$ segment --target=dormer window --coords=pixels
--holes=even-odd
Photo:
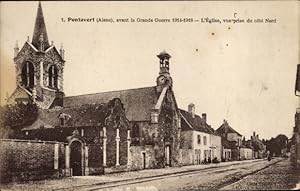
[[[48,72],[49,76],[48,83],[49,81],[49,86],[50,88],[54,88],[57,89],[58,87],[58,71],[55,65],[53,65],[49,67],[49,71]]]
[[[60,126],[64,126],[65,122],[65,121],[64,117],[61,117],[59,118]]]
[[[63,113],[61,113],[58,117],[59,122],[59,126],[63,127],[64,126],[65,126],[67,122],[68,124],[71,119],[72,121],[72,119],[71,115]]]

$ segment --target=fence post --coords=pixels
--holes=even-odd
[[[128,128],[127,133],[128,133],[127,136],[127,167],[129,168],[131,164],[131,157],[130,146],[131,142],[130,131]]]
[[[87,146],[85,146],[85,176],[89,175],[88,159],[89,158],[88,153],[89,147]]]
[[[117,128],[116,131],[116,166],[120,166],[119,161],[119,145],[120,139],[119,132],[119,128]]]
[[[106,167],[106,143],[107,145],[106,141],[107,143],[106,131],[106,127],[103,127],[103,167]]]
[[[60,167],[58,166],[59,164],[59,145],[60,144],[56,143],[54,145],[54,169],[56,170]]]
[[[70,150],[69,145],[66,145],[65,150],[65,164],[66,172],[66,176],[72,176],[72,174],[70,170]]]

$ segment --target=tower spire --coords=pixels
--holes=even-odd
[[[47,34],[46,27],[45,23],[42,8],[40,0],[38,6],[37,14],[35,22],[34,30],[32,39],[32,43],[39,51],[41,47],[42,46],[43,46],[43,50],[45,50],[50,47]],[[41,36],[43,37],[43,41],[41,43]]]

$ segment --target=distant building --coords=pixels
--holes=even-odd
[[[240,151],[240,160],[248,160],[253,159],[253,149],[245,146],[241,146]]]
[[[207,124],[206,119],[207,116],[204,112],[201,117],[195,113],[195,105],[191,103],[188,107],[188,111],[180,109],[181,119],[181,140],[182,160],[182,164],[185,165],[198,164],[210,162],[214,159],[220,161],[221,159],[221,151],[222,147],[221,142],[221,137],[217,133],[211,126]]]
[[[235,130],[231,127],[229,125],[227,121],[225,120],[224,120],[222,125],[216,130],[222,137],[223,153],[223,159],[228,160],[240,160],[240,148],[242,144],[242,135]]]
[[[247,160],[254,159],[254,153],[253,149],[252,142],[251,140],[248,140],[246,141],[244,136],[242,143],[242,146],[240,148],[240,159],[243,160]]]
[[[266,146],[263,142],[263,141],[259,139],[259,135],[254,132],[253,131],[253,136],[251,136],[251,140],[253,148],[254,154],[254,158],[264,158],[266,155]]]

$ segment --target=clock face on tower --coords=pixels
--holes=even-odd
[[[166,80],[166,77],[162,75],[157,78],[157,83],[158,85],[162,85],[165,84]]]

